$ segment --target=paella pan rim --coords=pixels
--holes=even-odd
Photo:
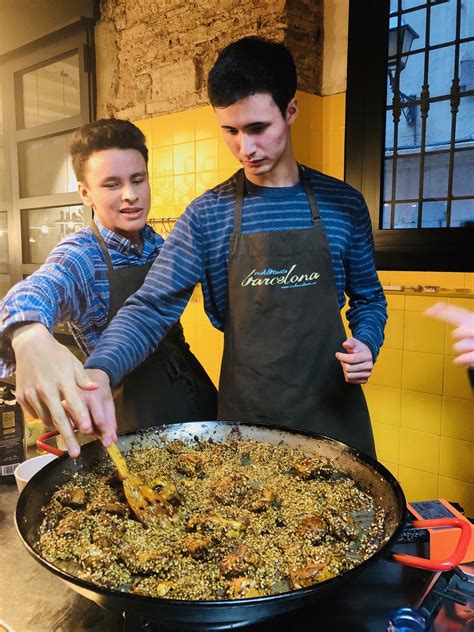
[[[119,599],[130,603],[130,610],[148,606],[170,609],[181,608],[223,610],[241,608],[245,609],[266,606],[279,606],[278,611],[283,611],[281,602],[286,602],[289,611],[300,606],[293,602],[305,601],[316,598],[321,592],[338,587],[342,582],[346,582],[389,552],[403,530],[406,508],[405,497],[397,480],[382,464],[369,456],[337,440],[312,432],[293,429],[273,424],[257,424],[250,422],[222,421],[201,421],[161,425],[141,430],[120,433],[118,442],[127,438],[140,439],[149,435],[160,436],[164,432],[177,431],[185,429],[187,433],[204,428],[227,429],[239,433],[240,428],[246,428],[278,432],[317,441],[323,441],[335,446],[343,453],[350,455],[369,467],[374,473],[381,476],[389,485],[396,500],[396,506],[392,508],[396,514],[395,519],[398,523],[389,537],[370,557],[353,568],[330,579],[308,587],[276,594],[257,597],[229,600],[182,600],[147,596],[118,590],[101,586],[66,572],[44,559],[29,541],[25,533],[27,522],[25,515],[28,498],[52,470],[72,461],[67,454],[50,462],[29,481],[20,495],[14,517],[16,531],[25,548],[36,561],[60,578],[72,588],[94,600],[94,594],[110,600]],[[95,441],[81,447],[85,454],[99,443]],[[262,614],[262,618],[268,618],[271,614]]]

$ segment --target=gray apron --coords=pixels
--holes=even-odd
[[[185,421],[216,420],[217,402],[217,391],[204,369],[191,352],[185,340],[182,327],[179,320],[170,330],[158,347],[144,362],[124,378],[122,387],[114,393],[119,432],[163,424]],[[91,222],[90,227],[102,250],[107,267],[110,297],[107,325],[123,305],[127,298],[140,288],[153,262],[138,266],[113,268],[111,258],[105,243],[95,223]]]
[[[218,419],[233,420],[278,424],[330,436],[375,457],[374,441],[366,402],[360,385],[346,383],[340,363],[335,357],[336,351],[344,351],[342,343],[346,338],[339,307],[328,242],[308,176],[300,166],[300,175],[309,203],[313,226],[303,230],[273,231],[246,234],[240,233],[245,179],[243,170],[238,173],[233,233],[230,240],[228,280],[228,298],[225,322],[224,349],[219,388]]]

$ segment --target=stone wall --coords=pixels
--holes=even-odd
[[[323,0],[152,0],[101,0],[100,7],[101,16],[95,30],[98,104],[97,117],[115,115],[135,120],[187,109],[207,104],[206,81],[207,74],[217,55],[228,43],[246,35],[256,34],[287,43],[294,56],[298,68],[300,89],[315,94],[320,94],[322,79],[323,34]]]

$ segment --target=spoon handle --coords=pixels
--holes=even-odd
[[[119,475],[122,480],[128,478],[129,474],[128,468],[123,455],[118,448],[114,442],[109,446],[105,448],[117,468]]]

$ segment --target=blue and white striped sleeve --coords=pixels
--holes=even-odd
[[[87,300],[82,289],[89,284],[94,275],[94,266],[86,251],[82,247],[62,244],[52,251],[43,265],[26,279],[14,285],[0,303],[1,314],[0,331],[0,375],[8,375],[14,371],[14,358],[7,336],[8,330],[15,325],[28,322],[42,323],[51,333],[55,323],[78,320]]]
[[[191,205],[180,218],[166,241],[140,289],[128,299],[113,319],[85,364],[86,368],[97,368],[107,373],[113,386],[117,385],[121,380],[153,352],[171,327],[179,318],[184,310],[195,286],[202,276],[202,252],[199,220]]]
[[[374,249],[371,222],[369,212],[361,195],[360,206],[355,208],[352,217],[353,230],[351,244],[346,261],[346,293],[349,297],[349,308],[346,314],[353,336],[366,344],[370,348],[374,361],[377,357],[384,339],[384,330],[387,318],[387,303],[375,268]]]

